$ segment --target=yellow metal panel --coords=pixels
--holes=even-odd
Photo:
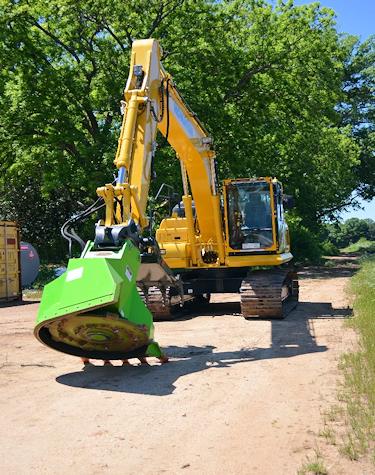
[[[20,270],[19,237],[19,232],[16,223],[10,222],[0,221],[0,300],[7,300],[16,299],[21,296],[20,277]]]
[[[188,242],[188,233],[187,222],[186,218],[168,218],[162,220],[159,227],[156,232],[156,239],[161,246],[165,242],[176,241],[176,240],[180,241]]]
[[[254,254],[246,256],[242,255],[238,256],[227,256],[226,261],[226,266],[231,268],[242,267],[272,266],[279,266],[288,262],[293,258],[292,253],[282,253],[284,254],[256,255]],[[185,264],[183,259],[174,258],[172,251],[170,252],[169,244],[166,245],[167,253],[164,261],[173,269],[196,269],[196,267],[188,266]],[[218,268],[217,264],[205,264],[202,262],[199,263],[199,268],[203,268],[207,269],[212,268]],[[168,255],[173,256],[171,259]]]
[[[184,206],[187,225],[188,242],[190,247],[192,264],[195,266],[198,264],[198,260],[196,242],[196,237],[195,233],[193,213],[192,206],[192,199],[191,195],[185,195],[181,198],[183,199]]]
[[[266,249],[273,250],[278,250],[278,245],[276,237],[277,236],[276,229],[276,225],[277,213],[275,208],[275,204],[274,187],[273,188],[272,183],[271,181],[270,192],[271,199],[272,217],[272,227],[273,241],[274,245]]]
[[[242,267],[274,266],[279,266],[288,262],[293,258],[292,253],[284,253],[282,254],[259,255],[241,256],[228,256],[226,259],[226,266],[231,268]],[[183,248],[181,244],[177,245],[172,249],[173,245],[167,243],[165,246],[167,252],[166,256],[163,257],[168,266],[173,269],[185,269],[187,270],[196,269],[196,267],[189,266],[186,259],[183,259]],[[218,264],[205,264],[201,261],[198,267],[204,269],[217,268]]]
[[[164,249],[166,253],[163,258],[170,268],[187,268],[191,267],[191,263],[190,259],[191,253],[190,245],[183,243],[166,243],[162,249]]]
[[[189,179],[191,190],[195,205],[202,243],[211,242],[217,244],[217,239],[214,206],[218,205],[212,201],[212,189],[211,162],[214,158],[214,153],[204,141],[208,138],[206,133],[202,130],[192,114],[181,99],[172,82],[170,86],[169,101],[169,121],[167,113],[159,125],[159,129],[164,136],[166,136],[168,122],[168,141],[173,148],[184,165]]]
[[[291,253],[284,253],[282,254],[271,254],[267,255],[255,254],[244,256],[245,255],[237,256],[228,256],[226,260],[226,264],[230,267],[258,266],[278,266],[286,263],[290,261],[293,257]]]
[[[163,258],[171,268],[191,267],[191,245],[189,244],[189,237],[187,223],[187,218],[169,218],[162,221],[156,233],[156,239],[161,249],[163,249]]]

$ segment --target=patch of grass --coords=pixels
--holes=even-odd
[[[341,249],[342,252],[347,253],[375,253],[375,241],[370,241],[365,238],[360,238],[357,242],[350,245],[343,249]]]
[[[342,454],[351,460],[358,460],[360,456],[359,446],[358,445],[358,441],[353,438],[349,433],[345,438],[343,442],[343,444],[340,448],[340,453]]]
[[[354,296],[354,302],[353,306],[354,316],[350,325],[359,333],[359,346],[358,351],[346,354],[341,358],[340,367],[344,375],[344,384],[339,396],[345,405],[345,416],[349,425],[349,431],[344,440],[341,452],[353,460],[357,460],[361,455],[369,452],[375,461],[375,260],[371,259],[363,263],[361,270],[351,279],[351,290]]]
[[[23,292],[23,300],[29,301],[34,300],[41,300],[42,294],[43,289],[24,289]]]
[[[324,464],[324,461],[322,456],[318,450],[315,450],[315,453],[313,457],[307,457],[307,460],[297,472],[298,475],[328,475],[328,471]]]
[[[358,262],[361,266],[368,262],[375,262],[375,255],[373,254],[368,253],[364,253],[359,256]]]
[[[324,412],[323,416],[324,415],[327,421],[332,422],[336,422],[342,419],[344,412],[344,408],[338,405],[332,405],[328,411]]]
[[[336,445],[336,437],[335,433],[333,429],[327,425],[325,425],[323,429],[319,432],[319,436],[323,438],[327,441],[328,444],[332,445]]]

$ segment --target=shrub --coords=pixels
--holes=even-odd
[[[339,249],[331,242],[327,241],[326,241],[321,244],[321,247],[323,255],[328,256],[332,256],[339,255],[340,253]]]
[[[42,264],[40,267],[39,273],[37,278],[33,284],[32,283],[32,288],[37,289],[43,289],[44,286],[55,278],[55,267],[50,265]]]
[[[321,262],[322,250],[317,235],[302,224],[302,218],[296,216],[290,215],[287,219],[290,234],[291,244],[291,249],[296,262],[301,263],[312,263],[317,264]]]

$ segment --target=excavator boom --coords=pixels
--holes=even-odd
[[[105,199],[107,207],[105,226],[124,225],[131,219],[143,229],[148,225],[146,211],[150,185],[152,164],[157,146],[156,141],[157,129],[161,132],[175,151],[181,165],[184,193],[182,199],[184,203],[190,231],[194,229],[192,202],[193,195],[197,220],[200,232],[200,242],[202,247],[215,248],[221,263],[224,263],[224,241],[215,165],[215,154],[212,147],[212,139],[181,96],[169,74],[165,71],[160,61],[161,50],[157,40],[135,40],[132,49],[130,71],[124,94],[126,107],[114,165],[119,169],[117,185],[107,185],[98,189],[97,193]],[[189,237],[193,264],[197,264],[198,259],[194,234],[190,232]],[[123,202],[114,209],[114,197]],[[206,213],[209,208],[212,213]]]

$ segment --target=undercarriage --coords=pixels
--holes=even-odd
[[[209,302],[209,298],[212,293],[240,293],[241,312],[244,318],[274,318],[283,319],[295,307],[298,301],[298,282],[296,273],[289,268],[273,268],[265,270],[252,270],[248,268],[235,268],[233,269],[195,269],[174,274],[169,270],[168,276],[163,278],[158,282],[154,280],[148,282],[143,278],[138,284],[138,292],[152,314],[155,320],[169,320],[175,318],[201,304]],[[161,275],[160,268],[155,273]]]

